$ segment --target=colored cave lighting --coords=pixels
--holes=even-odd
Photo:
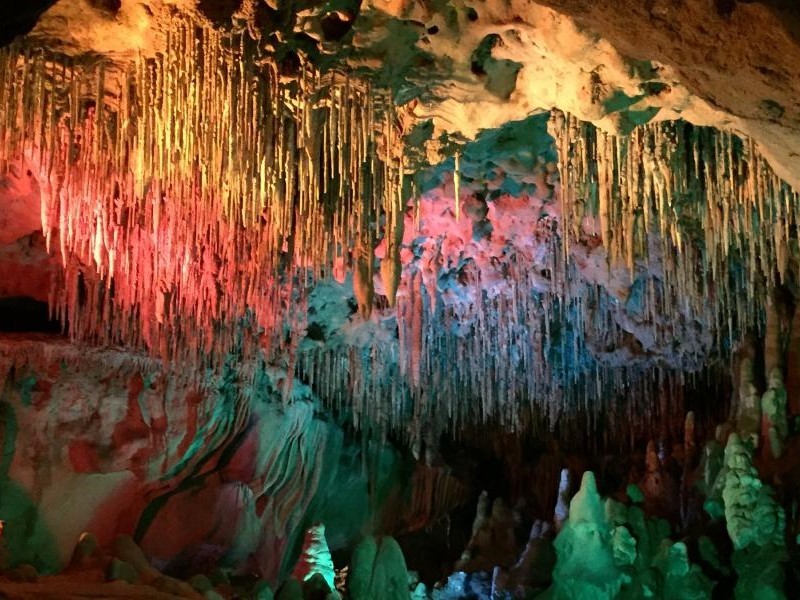
[[[792,280],[797,269],[795,233],[800,205],[797,194],[774,174],[750,140],[681,122],[646,124],[625,137],[609,135],[554,110],[549,125],[555,149],[533,169],[539,184],[518,198],[502,196],[487,203],[494,228],[489,237],[475,243],[470,221],[441,223],[448,209],[423,197],[419,233],[409,221],[404,245],[410,256],[403,268],[397,304],[397,343],[376,339],[367,351],[357,345],[323,346],[301,358],[304,372],[323,397],[352,410],[355,422],[386,424],[389,429],[404,431],[417,456],[433,445],[444,430],[454,434],[474,424],[499,423],[512,430],[540,432],[557,428],[563,439],[581,439],[603,421],[612,430],[638,435],[661,422],[682,422],[684,387],[714,379],[714,369],[725,368],[732,350],[748,331],[774,330],[781,317],[773,296],[778,285]],[[557,158],[560,177],[552,178],[552,161]]]
[[[288,382],[298,369],[325,402],[348,405],[356,424],[367,422],[405,432],[417,454],[444,430],[494,421],[515,430],[560,424],[562,435],[583,435],[598,413],[639,426],[666,413],[681,415],[680,394],[686,379],[700,372],[710,354],[725,357],[741,332],[763,328],[771,292],[795,270],[799,197],[771,171],[750,139],[678,122],[638,126],[627,136],[614,136],[554,109],[550,119],[550,154],[534,170],[541,184],[522,198],[493,199],[489,211],[538,211],[506,248],[481,263],[466,214],[474,183],[466,176],[468,148],[457,153],[450,221],[423,237],[418,220],[425,198],[411,211],[403,191],[403,144],[389,92],[374,89],[366,81],[338,73],[322,74],[307,64],[288,75],[244,33],[222,33],[177,15],[170,24],[164,53],[125,64],[56,54],[20,41],[0,52],[0,166],[17,163],[32,171],[40,183],[42,228],[49,248],[60,254],[63,270],[52,289],[51,306],[76,340],[141,347],[173,362],[198,361],[218,369],[246,331],[246,345],[283,358]],[[362,322],[372,322],[377,276],[393,320],[391,335],[372,335],[368,344],[322,344],[299,351],[308,323],[309,296],[316,283],[352,271],[353,293]],[[585,275],[598,247],[603,250],[605,279]],[[637,351],[634,327],[650,336],[647,348]],[[378,273],[375,247],[383,249]]]
[[[237,321],[252,314],[264,348],[282,342],[281,328],[309,276],[355,266],[358,280],[371,280],[372,263],[362,257],[387,230],[397,225],[401,178],[390,100],[361,80],[334,73],[323,75],[304,64],[291,79],[281,74],[275,62],[261,55],[246,33],[222,33],[178,15],[170,24],[165,51],[153,59],[140,58],[129,65],[59,55],[20,42],[0,51],[0,166],[20,161],[40,179],[41,217],[46,242],[60,251],[65,274],[54,287],[52,305],[75,339],[146,347],[170,359],[209,355],[215,365],[230,347]],[[372,301],[368,284],[361,286],[365,316]],[[386,267],[387,277],[398,270]]]
[[[551,123],[563,175],[561,201],[569,232],[564,237],[564,252],[569,253],[569,243],[577,239],[581,218],[588,212],[600,219],[600,237],[608,252],[609,264],[625,264],[632,275],[641,264],[661,276],[670,295],[665,308],[689,301],[699,315],[710,298],[715,298],[722,308],[712,326],[729,332],[746,330],[764,302],[764,291],[786,281],[800,210],[799,195],[772,171],[752,140],[710,128],[694,127],[683,122],[659,122],[637,127],[626,137],[609,135],[556,110]],[[737,278],[752,285],[727,285],[728,281]]]

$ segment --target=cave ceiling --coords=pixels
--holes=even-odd
[[[252,345],[274,349],[269,359],[313,386],[329,380],[328,401],[354,396],[356,414],[403,429],[405,396],[440,429],[458,421],[495,419],[517,429],[531,424],[519,412],[532,398],[549,397],[537,418],[550,422],[586,397],[625,395],[633,383],[643,390],[682,385],[687,374],[714,367],[749,329],[760,330],[777,293],[794,293],[798,263],[796,216],[800,169],[800,16],[794,3],[693,0],[416,2],[335,0],[325,3],[212,0],[62,0],[3,7],[1,38],[13,60],[23,60],[29,78],[58,108],[59,86],[119,119],[85,156],[84,196],[64,194],[48,178],[53,166],[75,160],[45,135],[47,109],[10,84],[6,97],[25,105],[8,120],[40,119],[42,132],[9,137],[22,161],[8,155],[0,190],[0,266],[2,294],[47,301],[77,340],[142,348],[172,358],[189,358],[182,345],[213,355]],[[247,237],[257,212],[238,198],[255,196],[252,180],[276,194],[296,175],[299,203],[321,192],[327,199],[318,220],[307,226],[277,208],[261,218],[267,229],[296,232],[283,237]],[[307,128],[290,152],[311,148],[298,175],[275,150],[274,181],[263,175],[271,143],[253,115],[270,114],[273,90],[296,119],[285,137]],[[173,204],[191,158],[192,131],[208,132],[212,165],[200,185],[216,211]],[[217,58],[208,49],[223,39],[225,75],[219,89],[198,92],[195,113],[162,130],[161,115],[180,115],[193,93],[180,64],[199,72]],[[120,158],[108,169],[142,171],[101,193],[108,177],[93,167],[105,153],[136,147],[139,158]],[[265,86],[244,109],[224,82]],[[129,193],[143,230],[110,213]],[[256,340],[244,343],[235,331],[242,322],[255,321]],[[147,145],[165,130],[171,156]],[[336,135],[363,137],[365,145],[336,146]],[[164,254],[183,257],[164,275]],[[124,128],[145,121],[154,114],[139,137]],[[107,213],[91,202],[102,193],[109,195]],[[357,207],[363,195],[374,196],[370,210]],[[332,172],[320,189],[316,168]],[[135,96],[148,86],[155,90],[149,100]],[[482,398],[463,409],[456,398]],[[289,262],[296,282],[284,288]],[[113,325],[93,322],[118,312]],[[162,198],[145,211],[141,199]],[[172,108],[151,108],[174,97]],[[5,73],[18,72],[8,57]],[[368,401],[378,391],[386,402]]]

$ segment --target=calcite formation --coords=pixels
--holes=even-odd
[[[356,600],[375,598],[385,598],[389,600],[405,600],[409,597],[408,582],[408,576],[402,551],[393,538],[387,537],[377,540],[373,537],[367,537],[356,546],[353,555],[348,576],[348,588],[350,597]]]
[[[614,528],[606,514],[604,505],[597,491],[594,475],[588,471],[583,477],[580,489],[571,501],[569,519],[553,543],[558,557],[553,574],[554,579],[553,598],[615,598],[623,584],[622,568],[632,563],[635,557],[636,544],[625,528]]]
[[[270,0],[36,0],[0,7],[0,597],[244,597],[292,599],[633,598],[789,597],[797,581],[800,384],[800,195],[800,16],[791,2],[508,0],[274,2]]]
[[[126,4],[111,16],[90,12],[82,21],[66,1],[28,38],[3,51],[4,163],[22,165],[37,182],[44,244],[61,258],[47,299],[74,341],[131,344],[173,361],[221,367],[238,338],[247,350],[287,364],[289,387],[296,369],[308,373],[329,404],[338,404],[345,389],[358,407],[374,404],[365,394],[387,399],[368,419],[395,431],[411,416],[410,444],[450,422],[497,421],[516,430],[545,428],[569,414],[577,431],[594,417],[576,407],[598,407],[609,397],[628,394],[628,380],[652,387],[682,387],[685,372],[697,373],[739,339],[738,332],[760,326],[770,290],[790,282],[795,262],[791,231],[796,219],[797,194],[772,171],[752,139],[680,122],[652,122],[652,111],[627,112],[636,127],[610,133],[554,109],[546,132],[538,116],[508,125],[469,144],[450,142],[449,178],[425,173],[412,149],[433,136],[398,103],[395,84],[363,71],[341,74],[368,50],[356,23],[352,39],[357,52],[337,67],[313,65],[314,53],[295,53],[294,65],[257,30],[252,3],[231,9],[229,29],[210,25],[208,7],[166,3],[143,11],[141,3]],[[361,343],[303,344],[314,319],[313,289],[346,273],[360,317],[381,330],[360,356],[344,357]],[[59,19],[126,28],[145,12],[157,46],[126,48],[113,60],[90,60],[69,43],[42,50],[41,42]],[[651,410],[630,410],[630,396],[619,406],[604,406],[612,423],[620,411],[642,415],[642,428],[651,427]],[[407,24],[417,9],[394,7],[387,13]],[[480,397],[479,408],[463,408],[453,397]],[[104,42],[76,41],[102,52]],[[488,173],[485,157],[498,152]],[[448,366],[470,364],[469,373]],[[528,397],[547,398],[531,406]]]
[[[330,590],[335,589],[334,574],[334,567],[325,535],[325,527],[322,523],[311,526],[306,532],[303,544],[303,551],[293,573],[302,581],[306,581],[317,575],[321,576]]]

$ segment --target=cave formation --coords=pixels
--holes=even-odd
[[[800,11],[795,0],[496,0],[275,2],[270,0],[37,0],[0,6],[0,598],[506,599],[791,598],[800,584]]]

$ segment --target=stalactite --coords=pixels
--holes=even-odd
[[[763,328],[768,292],[793,276],[790,249],[796,236],[798,196],[771,172],[751,140],[678,122],[647,124],[624,137],[602,132],[570,115],[553,111],[550,126],[558,168],[556,216],[531,233],[549,253],[545,268],[510,244],[490,275],[473,262],[443,264],[440,250],[403,270],[400,259],[404,228],[419,227],[421,198],[407,216],[401,139],[389,96],[342,72],[322,74],[304,63],[296,79],[287,79],[244,33],[219,33],[178,15],[169,28],[164,55],[123,66],[63,57],[19,43],[0,52],[0,169],[23,161],[40,179],[42,225],[48,248],[60,255],[63,267],[52,293],[51,307],[75,339],[146,347],[166,358],[218,367],[236,339],[234,323],[251,314],[252,345],[282,356],[287,371],[283,398],[289,403],[295,369],[309,374],[315,388],[332,406],[351,409],[356,426],[373,425],[402,431],[419,454],[434,435],[468,424],[497,423],[516,431],[559,426],[563,436],[581,440],[604,419],[604,436],[625,422],[629,440],[663,433],[648,430],[660,418],[681,413],[682,371],[700,371],[706,350],[723,356],[741,332]],[[344,266],[351,270],[360,317],[369,320],[374,302],[375,248],[384,245],[380,274],[387,303],[396,310],[397,342],[376,334],[368,348],[342,345],[301,350],[309,287]],[[712,348],[665,358],[666,366],[635,354],[630,323],[635,310],[635,324],[652,330],[652,347],[668,348],[699,322],[713,338]],[[620,294],[583,278],[574,254],[598,232],[608,271],[628,285]],[[461,220],[461,194],[470,180],[462,172],[468,153],[454,155],[454,217]],[[456,303],[448,295],[465,288],[472,292]],[[593,234],[583,231],[586,218],[597,222]],[[768,316],[769,342],[774,345],[774,321]]]
[[[358,242],[355,250],[356,262],[353,278],[353,285],[354,293],[358,306],[359,314],[365,319],[369,319],[371,313],[374,295],[373,272],[374,253],[371,244],[368,240]]]
[[[468,423],[493,423],[515,431],[538,431],[558,425],[561,437],[587,441],[593,429],[602,427],[604,444],[621,444],[619,430],[625,430],[627,444],[682,435],[677,430],[657,428],[657,423],[681,423],[684,417],[683,388],[723,367],[704,367],[709,358],[726,359],[744,331],[763,331],[767,293],[785,278],[792,264],[783,254],[794,231],[796,194],[776,178],[748,139],[676,122],[642,125],[625,138],[599,132],[592,126],[555,110],[549,123],[561,174],[555,190],[561,206],[553,225],[535,233],[549,249],[546,282],[539,275],[542,266],[509,243],[492,274],[472,260],[446,265],[444,245],[464,242],[430,237],[421,255],[405,266],[397,300],[398,346],[376,337],[367,361],[351,349],[348,362],[336,361],[336,350],[327,349],[304,360],[318,365],[316,378],[325,383],[329,398],[351,398],[362,424],[367,417],[404,432],[417,457],[422,455],[430,426],[456,435]],[[584,219],[596,219],[610,278],[630,277],[626,290],[616,296],[604,283],[586,281],[574,254],[593,240],[584,230]],[[388,296],[394,296],[390,243],[389,239],[381,273]],[[631,326],[647,332],[651,348],[636,350]],[[685,335],[698,336],[698,345],[686,352],[669,351],[685,343]],[[422,198],[406,226],[420,226]],[[664,353],[657,365],[647,356],[650,351]],[[451,289],[470,292],[453,302]],[[751,403],[751,393],[741,401]]]
[[[571,480],[569,469],[565,468],[561,470],[557,497],[557,501],[554,513],[554,523],[556,531],[560,531],[567,520],[569,515],[569,504]]]
[[[380,265],[380,272],[385,294],[390,308],[395,308],[397,291],[400,284],[402,269],[400,254],[405,227],[405,197],[403,193],[402,180],[395,183],[395,192],[388,197],[385,208],[387,223],[387,230],[393,232],[392,236],[386,235],[386,251]],[[401,159],[399,177],[403,176],[404,166]]]
[[[601,237],[608,254],[610,268],[623,263],[634,278],[637,272],[651,273],[663,280],[667,303],[660,312],[678,313],[689,308],[706,322],[722,325],[713,334],[731,339],[733,331],[745,331],[761,324],[766,303],[765,289],[779,284],[787,275],[788,262],[786,243],[797,219],[789,207],[795,206],[799,197],[774,175],[750,140],[680,122],[652,123],[635,129],[629,137],[619,137],[597,131],[591,124],[578,122],[573,116],[554,111],[549,127],[557,148],[562,174],[562,227],[564,248],[576,243],[587,206],[599,220]],[[645,238],[658,235],[662,250],[653,258]],[[728,291],[731,279],[747,296]],[[653,291],[648,290],[647,305],[654,305]],[[720,315],[727,315],[727,325],[719,320]],[[713,297],[714,304],[703,301]]]
[[[310,277],[329,271],[337,257],[351,267],[367,265],[371,275],[372,250],[378,237],[396,240],[403,213],[399,171],[401,151],[393,129],[392,105],[366,82],[338,74],[322,74],[303,64],[298,81],[282,80],[276,64],[244,33],[221,33],[178,14],[168,25],[166,50],[153,59],[138,58],[130,67],[89,59],[64,57],[20,42],[0,51],[0,169],[21,161],[36,174],[42,189],[41,219],[48,246],[57,242],[65,269],[54,298],[57,316],[68,319],[72,337],[107,344],[128,343],[219,366],[232,337],[231,324],[250,310],[256,315],[253,330],[266,332],[260,342],[266,350],[279,350],[283,342],[279,325],[295,306],[285,300],[305,291]],[[110,326],[99,307],[113,317]]]

